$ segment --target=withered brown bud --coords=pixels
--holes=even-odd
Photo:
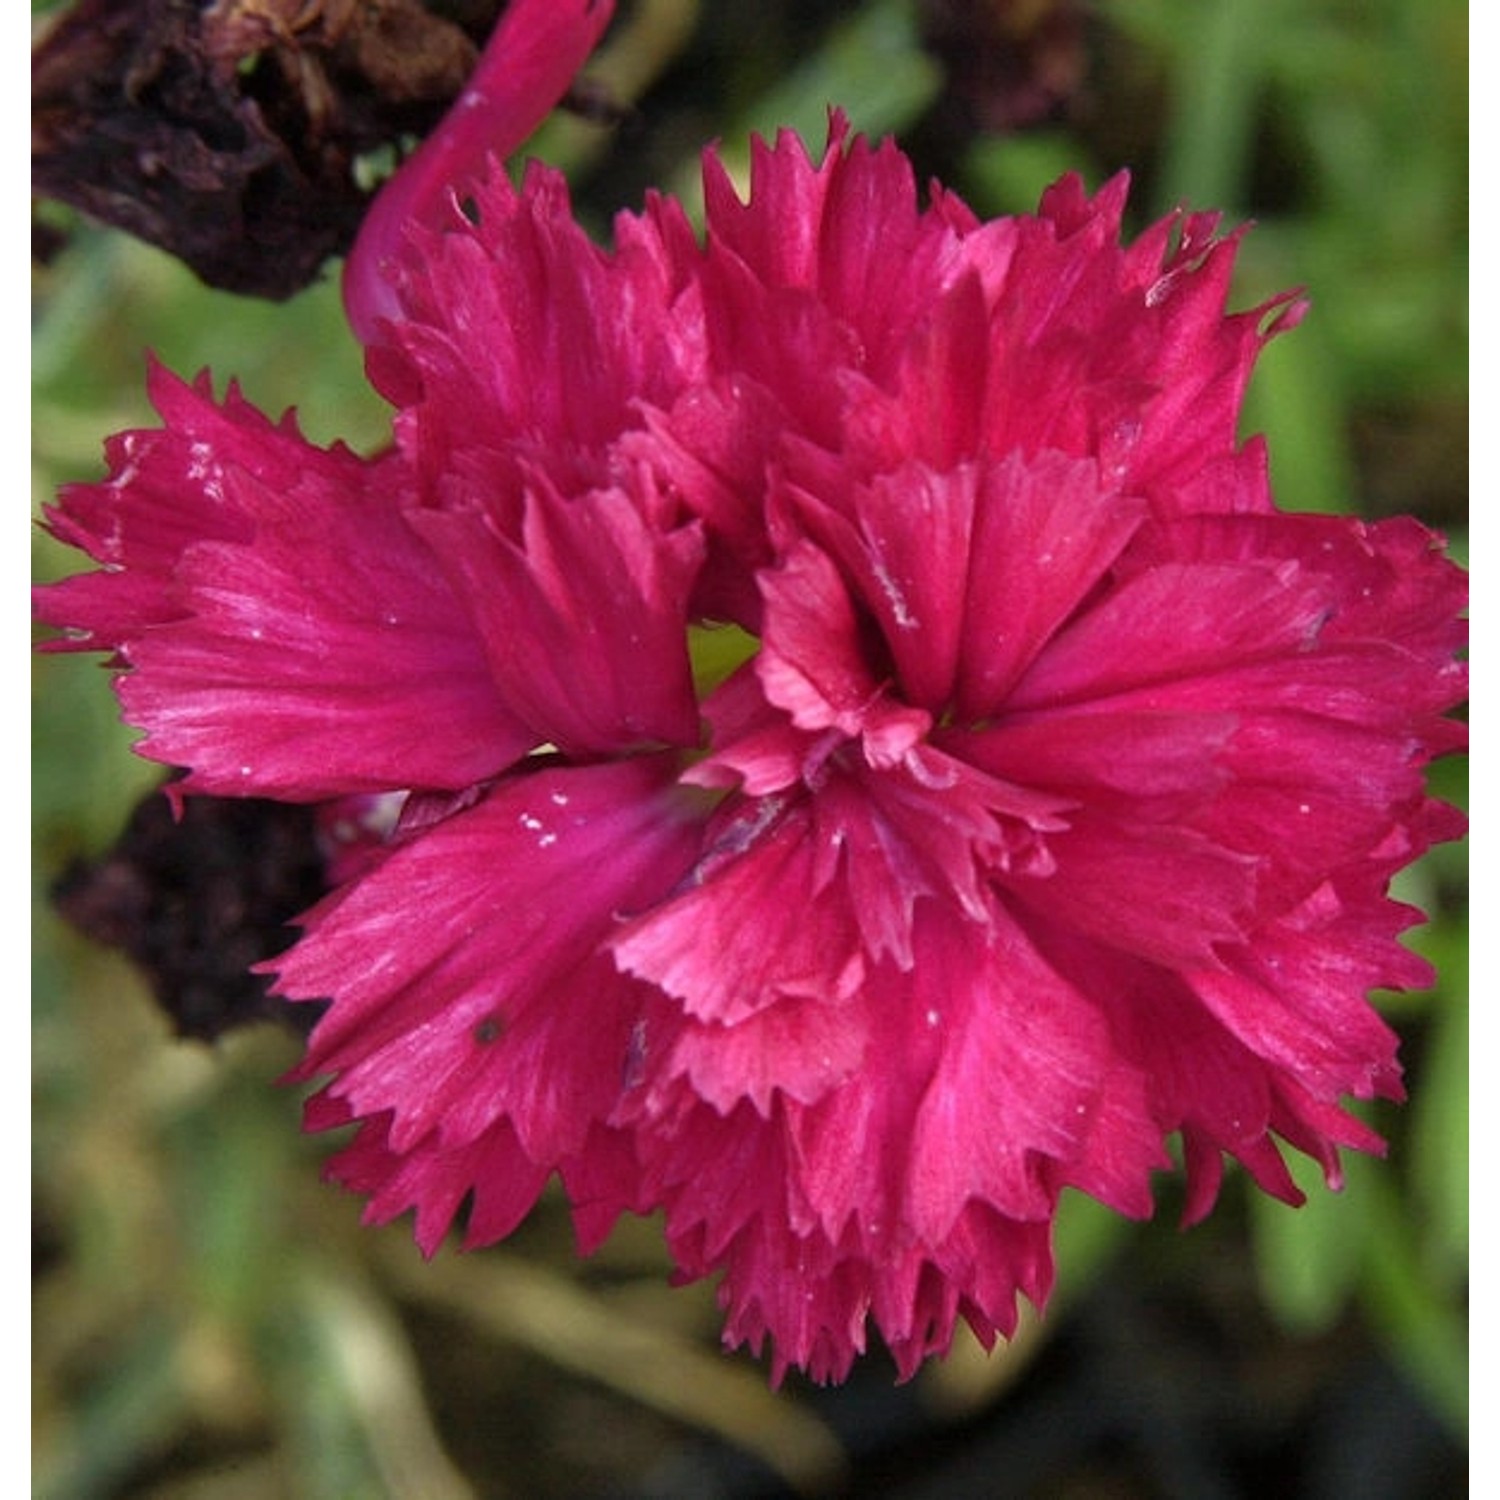
[[[1035,126],[1063,114],[1083,83],[1087,60],[1083,0],[922,0],[920,11],[923,42],[946,68],[948,106],[962,114],[962,127],[1000,133]]]
[[[175,819],[167,796],[158,790],[139,802],[115,846],[96,863],[76,862],[58,881],[53,897],[62,916],[94,941],[122,951],[136,963],[180,1036],[209,1040],[251,1022],[276,1019],[306,1030],[319,1015],[320,1006],[286,1003],[270,996],[268,983],[250,967],[286,949],[297,933],[287,924],[325,893],[324,866],[313,809],[262,800],[197,796],[184,799],[181,817]]]
[[[312,282],[327,259],[348,249],[368,202],[369,187],[355,170],[359,158],[430,130],[463,86],[477,56],[475,36],[414,0],[163,0],[78,0],[33,49],[33,190],[150,242],[185,261],[208,285],[281,300]],[[488,2],[472,19],[482,40],[499,6]]]

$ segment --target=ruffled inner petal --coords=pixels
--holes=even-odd
[[[433,548],[474,624],[500,697],[517,720],[529,726],[538,742],[551,743],[570,755],[593,755],[650,743],[692,745],[699,739],[698,712],[687,642],[687,606],[704,550],[696,526],[669,531],[652,521],[630,495],[615,489],[565,499],[540,480],[527,489],[518,537],[506,536],[483,515],[423,512],[411,524]]]

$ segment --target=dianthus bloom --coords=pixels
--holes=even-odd
[[[161,429],[113,438],[107,480],[65,490],[48,525],[102,567],[40,591],[39,611],[72,648],[115,652],[122,705],[148,756],[188,769],[179,791],[315,802],[404,793],[389,844],[312,912],[276,972],[288,998],[331,998],[299,1073],[328,1081],[308,1107],[312,1128],[360,1123],[331,1170],[383,1221],[414,1208],[419,1244],[433,1252],[461,1211],[468,1246],[506,1236],[556,1173],[588,1250],[622,1212],[659,1212],[682,1280],[719,1273],[727,1342],[772,1343],[774,1368],[842,1378],[875,1324],[904,1376],[948,1344],[960,1316],[988,1343],[1050,1290],[1052,1220],[1065,1187],[1144,1217],[1168,1136],[1180,1137],[1191,1220],[1211,1208],[1227,1154],[1276,1197],[1297,1201],[1276,1138],[1338,1172],[1339,1148],[1379,1149],[1342,1100],[1401,1094],[1394,1036],[1366,1000],[1372,988],[1425,986],[1429,967],[1397,941],[1417,915],[1388,897],[1391,876],[1460,823],[1424,793],[1424,765],[1461,744],[1463,577],[1421,525],[1278,513],[1261,444],[1236,439],[1241,399],[1257,350],[1302,311],[1294,298],[1226,314],[1235,245],[1208,215],[1173,216],[1122,248],[1123,177],[1090,198],[1074,177],[1048,190],[1036,215],[985,222],[941,189],[923,206],[900,150],[851,137],[837,116],[820,161],[789,133],[755,147],[747,202],[708,152],[702,237],[669,198],[617,219],[612,250],[584,237],[558,174],[533,165],[517,189],[495,168],[442,226],[413,229],[367,369],[394,411],[392,448],[367,460],[154,370]]]

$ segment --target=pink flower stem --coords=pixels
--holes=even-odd
[[[399,302],[388,270],[401,250],[408,222],[436,226],[465,181],[480,175],[489,156],[503,159],[521,145],[562,97],[600,39],[614,12],[614,0],[512,0],[485,47],[472,78],[441,124],[381,189],[366,217],[344,266],[343,291],[346,313],[357,337],[367,346],[376,340],[379,320],[399,315]]]

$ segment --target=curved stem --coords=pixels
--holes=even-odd
[[[613,14],[615,0],[512,0],[486,45],[473,75],[443,121],[382,188],[366,216],[343,269],[343,292],[346,314],[357,337],[366,345],[376,341],[379,320],[399,315],[399,303],[387,269],[401,251],[408,223],[437,224],[463,181],[479,176],[488,157],[505,158],[525,140],[562,97],[602,35]]]

